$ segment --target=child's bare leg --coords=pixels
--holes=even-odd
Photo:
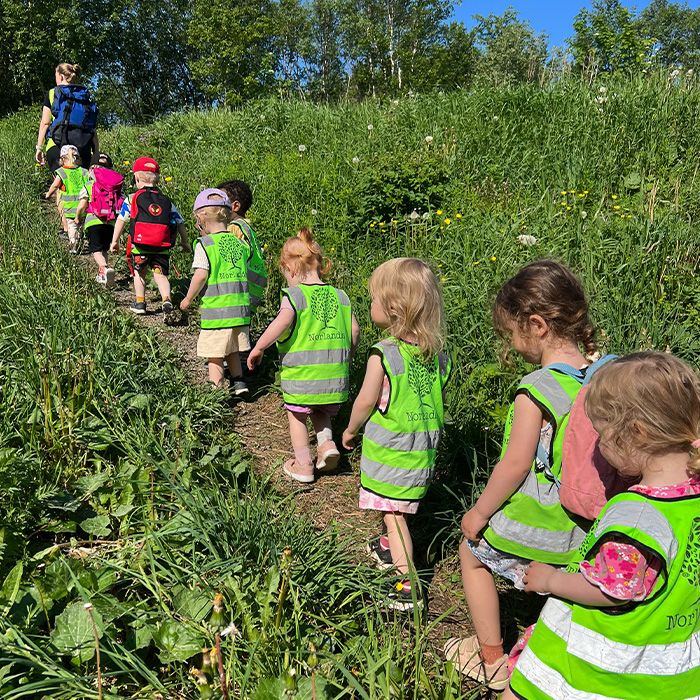
[[[324,411],[314,410],[311,415],[311,421],[317,437],[317,445],[319,446],[328,441],[332,441],[332,429],[330,416]]]
[[[468,547],[467,541],[463,540],[459,548],[464,593],[479,644],[482,648],[482,657],[484,651],[483,647],[495,647],[496,659],[503,655],[502,644],[499,601],[495,582],[491,571],[477,559]],[[498,655],[498,647],[501,647]]]
[[[137,301],[145,301],[145,281],[138,270],[134,270],[133,285],[134,283],[134,291]]]
[[[287,414],[289,423],[290,436],[296,462],[300,466],[311,466],[312,464],[309,446],[309,442],[307,426],[307,415],[287,410]]]
[[[210,382],[215,386],[219,388],[224,388],[224,362],[223,358],[208,358],[208,377]]]
[[[95,261],[98,266],[98,270],[99,274],[103,274],[107,266],[107,261],[106,257],[102,251],[98,251],[93,253],[93,257]]]
[[[237,350],[236,352],[229,354],[226,358],[227,365],[229,369],[230,374],[233,379],[242,379],[242,369],[239,352]]]
[[[516,696],[514,692],[508,687],[500,697],[500,700],[519,700],[518,696]]]
[[[168,277],[163,274],[158,270],[154,270],[154,280],[157,286],[163,301],[170,299],[171,292],[170,283]]]
[[[387,531],[387,536],[394,566],[399,573],[404,574],[408,573],[409,567],[413,562],[413,544],[405,514],[401,513],[385,513],[384,517],[384,521]]]

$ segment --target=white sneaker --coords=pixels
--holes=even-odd
[[[115,279],[116,274],[114,269],[108,266],[105,270],[104,274],[106,287],[109,288],[113,286]]]
[[[107,279],[106,275],[98,273],[95,278],[95,282],[99,284],[106,285],[107,283]]]

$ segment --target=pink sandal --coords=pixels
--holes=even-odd
[[[286,475],[295,480],[302,483],[312,483],[314,480],[313,465],[299,465],[295,459],[291,458],[284,463],[283,470]],[[305,473],[297,470],[309,470],[309,473]]]
[[[331,440],[327,440],[318,447],[317,452],[316,470],[320,471],[330,472],[337,469],[340,458],[340,454],[335,443]]]

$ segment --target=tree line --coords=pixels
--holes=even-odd
[[[589,76],[602,72],[641,72],[657,66],[697,69],[700,65],[700,12],[685,4],[656,0],[638,14],[618,0],[597,0],[577,14],[567,46],[548,51],[546,35],[538,33],[511,8],[501,15],[476,16],[473,29],[450,19],[454,8],[451,0],[159,0],[147,4],[139,0],[65,0],[60,4],[28,0],[0,0],[0,60],[3,67],[0,114],[40,101],[53,82],[53,68],[61,61],[79,62],[90,79],[106,121],[143,122],[182,108],[230,105],[269,95],[295,95],[316,101],[360,100],[369,97],[395,97],[406,93],[462,88],[477,84],[505,84],[553,79],[567,71]]]

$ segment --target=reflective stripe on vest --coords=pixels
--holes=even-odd
[[[251,307],[255,308],[260,305],[266,287],[268,283],[264,259],[254,231],[250,225],[243,219],[237,219],[231,223],[229,229],[230,231],[235,227],[240,231],[247,241],[251,251],[250,257],[247,263],[249,289],[250,297]]]
[[[361,481],[362,487],[383,497],[401,500],[420,500],[425,494],[433,475],[437,450],[444,422],[442,392],[449,375],[450,365],[448,356],[436,356],[429,362],[424,362],[419,349],[402,341],[391,338],[376,344],[373,348],[380,351],[384,368],[390,384],[389,405],[384,413],[375,408],[366,425],[362,442]]]
[[[287,297],[295,311],[295,322],[288,336],[277,343],[281,364],[281,387],[285,403],[296,405],[324,405],[343,402],[348,398],[352,318],[350,302],[345,292],[328,285],[309,285],[303,284],[282,290],[282,295]]]
[[[589,607],[551,598],[546,604],[525,650],[519,659],[511,679],[511,687],[520,696],[535,700],[542,698],[686,698],[697,697],[700,690],[700,593],[697,557],[700,550],[700,495],[674,499],[648,498],[633,491],[611,498],[582,546],[581,558],[591,561],[600,544],[613,536],[619,541],[621,537],[657,554],[663,563],[663,569],[650,594],[642,601],[614,609]]]
[[[206,253],[210,266],[206,291],[203,297],[200,312],[201,327],[205,330],[227,328],[250,325],[250,302],[246,272],[246,262],[249,251],[248,246],[234,235],[227,232],[220,232],[204,236],[198,240]]]
[[[580,389],[582,379],[545,367],[526,376],[517,388],[517,394],[524,393],[540,407],[552,427],[551,443],[548,450],[542,444],[538,444],[536,457],[529,473],[521,486],[490,520],[484,537],[492,547],[511,555],[557,565],[567,565],[576,555],[586,533],[560,504],[558,486],[561,473],[561,444],[565,420]],[[514,412],[514,405],[510,406],[501,457],[506,453]]]

